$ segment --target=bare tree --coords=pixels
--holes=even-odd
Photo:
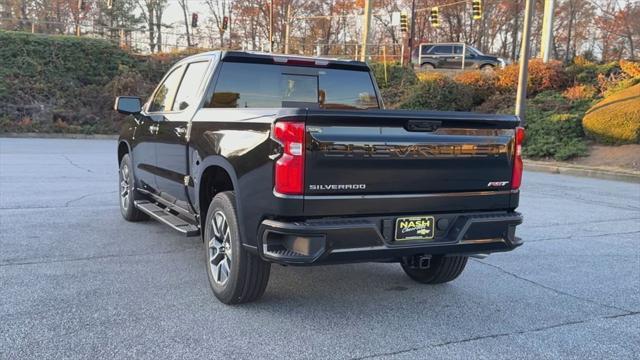
[[[184,19],[185,32],[186,34],[188,48],[192,46],[190,32],[188,18],[187,13],[189,12],[187,0],[178,0],[178,4],[182,8]]]
[[[220,48],[224,48],[224,34],[225,32],[222,27],[223,18],[229,15],[230,9],[230,0],[205,0],[205,2],[209,8],[211,14],[212,14],[215,24],[218,29],[219,38],[219,42]]]

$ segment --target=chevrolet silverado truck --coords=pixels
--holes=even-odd
[[[129,115],[123,126],[117,148],[121,213],[127,221],[154,219],[187,236],[201,236],[204,246],[205,267],[213,294],[225,304],[255,301],[265,292],[272,263],[287,265],[317,265],[360,262],[397,262],[412,280],[430,285],[452,281],[462,273],[469,257],[510,250],[522,245],[514,230],[523,220],[517,209],[522,173],[521,144],[524,134],[517,116],[454,112],[385,110],[374,77],[365,62],[233,51],[214,51],[187,57],[171,67],[144,106],[139,97],[121,96],[115,100],[115,111]]]

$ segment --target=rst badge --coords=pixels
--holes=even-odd
[[[509,184],[509,181],[492,181],[487,184],[487,187],[503,187]]]

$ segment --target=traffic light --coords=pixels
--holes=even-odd
[[[430,21],[432,26],[434,27],[438,27],[440,26],[439,17],[439,8],[437,7],[432,7],[430,13]]]
[[[224,16],[223,18],[222,25],[222,31],[226,31],[228,27],[228,23],[229,19],[228,16]]]
[[[474,20],[478,20],[482,18],[482,1],[480,0],[473,0],[472,3],[472,17]]]
[[[401,32],[407,32],[408,30],[408,19],[407,14],[403,13],[401,13],[400,16],[400,28]]]
[[[192,13],[191,26],[194,28],[198,26],[198,14],[196,13]]]

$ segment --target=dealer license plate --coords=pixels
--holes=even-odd
[[[418,216],[416,217],[404,217],[396,219],[395,234],[395,240],[399,241],[404,240],[434,240],[434,216]]]

